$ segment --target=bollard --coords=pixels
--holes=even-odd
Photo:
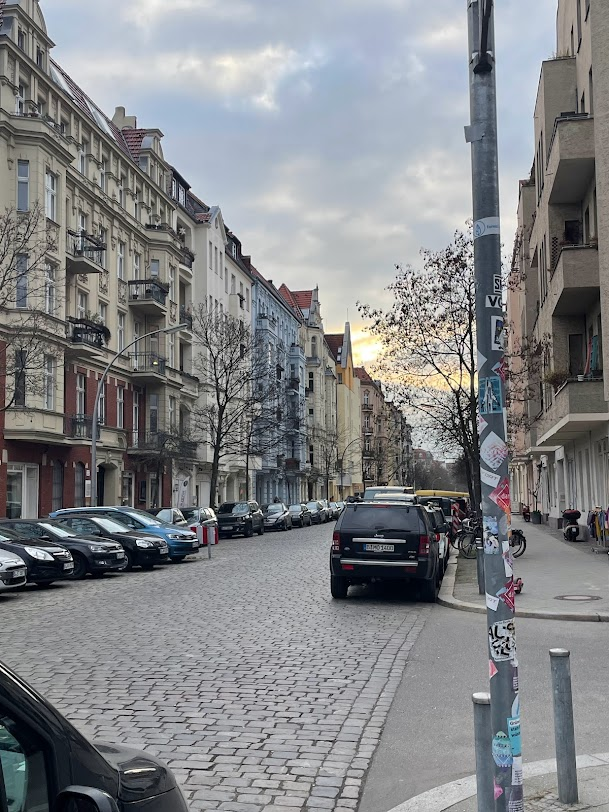
[[[485,595],[486,591],[485,586],[484,561],[484,550],[483,539],[482,538],[476,538],[476,555],[477,571],[478,589],[480,595]]]
[[[495,809],[494,790],[494,769],[492,755],[492,735],[490,693],[473,693],[474,717],[475,752],[476,764],[477,804],[478,812],[488,812]]]
[[[550,654],[554,713],[555,741],[559,799],[562,804],[573,804],[578,803],[578,791],[574,726],[572,692],[570,669],[570,652],[565,649],[550,649]]]

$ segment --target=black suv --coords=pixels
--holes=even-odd
[[[347,503],[338,521],[334,532],[330,559],[331,593],[334,598],[346,598],[350,584],[361,584],[378,580],[398,580],[418,583],[420,596],[424,601],[435,602],[442,576],[437,536],[427,509],[421,506],[399,502],[378,502]]]
[[[264,517],[259,505],[254,501],[244,501],[240,502],[228,502],[222,503],[216,512],[219,529],[219,538],[225,538],[240,534],[246,537],[251,537],[256,530],[260,536],[264,533]]]

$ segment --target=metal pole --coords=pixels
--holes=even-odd
[[[484,596],[485,592],[484,558],[484,551],[483,540],[476,538],[476,554],[477,576],[479,594]]]
[[[500,236],[495,64],[493,18],[493,0],[467,0],[468,14],[471,125],[466,128],[466,141],[471,144],[472,173],[474,261],[476,284],[476,328],[477,332],[480,450],[484,551],[484,567],[488,636],[487,645],[490,673],[492,743],[491,750],[494,763],[494,792],[496,812],[521,812],[523,808],[522,762],[517,663],[515,641],[513,563],[507,536],[510,510],[508,460],[504,411],[504,334]]]
[[[490,704],[491,698],[489,693],[474,693],[472,697],[474,710],[474,723],[477,799],[477,806],[478,812],[490,812],[494,807],[494,779],[493,762],[491,754],[492,744],[491,713]]]
[[[570,651],[563,649],[550,649],[550,655],[554,713],[554,725],[559,799],[562,804],[578,804],[578,790],[573,710],[571,678],[570,669]]]

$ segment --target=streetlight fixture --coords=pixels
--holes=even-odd
[[[167,328],[160,328],[138,337],[134,339],[113,356],[106,366],[98,383],[93,413],[92,424],[91,465],[91,507],[97,507],[97,448],[99,413],[99,405],[104,385],[108,374],[115,361],[127,350],[141,341],[155,335],[163,334],[171,334],[183,329],[187,329],[188,325],[184,323],[173,327]]]

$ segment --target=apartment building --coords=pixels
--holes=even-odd
[[[279,289],[280,294],[295,312],[302,314],[299,342],[305,353],[305,392],[306,442],[305,449],[306,499],[329,498],[336,494],[337,480],[336,466],[337,460],[337,380],[334,361],[324,334],[318,288],[310,290],[292,291],[283,283]]]
[[[605,378],[603,333],[607,331],[609,292],[609,134],[603,124],[609,109],[609,6],[602,0],[560,0],[558,9],[556,56],[542,63],[534,120],[536,152],[530,177],[520,183],[518,222],[507,314],[512,327],[511,349],[524,345],[526,362],[517,367],[510,408],[513,425],[512,497],[517,510],[523,501],[539,511],[555,527],[565,507],[577,507],[584,515],[596,505],[609,505],[609,383]]]
[[[159,129],[143,129],[119,107],[110,119],[51,57],[52,45],[39,4],[33,0],[5,5],[0,36],[0,191],[3,205],[24,219],[42,205],[47,231],[54,237],[41,263],[28,265],[40,247],[33,242],[16,261],[18,287],[5,319],[10,326],[19,312],[41,310],[40,332],[48,337],[44,366],[44,386],[40,392],[26,374],[4,379],[0,471],[0,511],[13,516],[35,517],[62,506],[85,505],[94,486],[100,503],[146,507],[171,500],[173,475],[192,472],[197,446],[188,440],[189,412],[197,396],[197,382],[172,358],[166,331],[175,328],[171,339],[186,357],[192,338],[187,326],[180,330],[178,290],[190,301],[192,259],[175,230],[176,205],[167,188],[171,170],[163,156]],[[90,468],[92,411],[99,379],[116,354],[101,393],[97,472]],[[7,357],[22,351],[8,336]]]
[[[356,374],[353,359],[349,322],[347,322],[343,334],[330,334],[325,336],[335,365],[336,379],[336,401],[338,452],[338,492],[341,500],[364,490],[363,475],[361,407],[360,381]]]

